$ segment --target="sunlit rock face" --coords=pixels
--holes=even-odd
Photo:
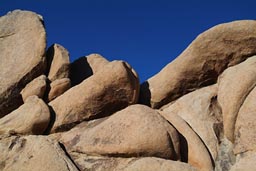
[[[124,171],[175,171],[179,170],[190,171],[222,171],[255,170],[256,112],[256,55],[256,21],[244,20],[221,24],[210,29],[201,34],[172,62],[166,65],[159,73],[140,85],[139,76],[133,68],[125,61],[109,61],[99,54],[89,54],[70,63],[68,48],[56,43],[46,49],[46,33],[41,16],[33,12],[16,10],[0,17],[0,170],[7,171],[42,171],[46,170],[53,171],[84,171],[88,170],[97,171],[109,170]]]
[[[20,95],[20,91],[24,88],[27,83],[31,81],[38,76],[42,75],[45,71],[46,67],[45,57],[46,39],[46,34],[43,23],[42,17],[33,12],[25,11],[15,10],[0,18],[0,85],[0,117],[2,117],[18,107],[18,106],[22,104],[22,100]]]

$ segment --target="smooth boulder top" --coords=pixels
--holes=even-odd
[[[142,84],[141,89],[140,102],[151,106],[154,108],[159,108],[185,94],[199,88],[216,83],[218,77],[227,67],[235,65],[256,54],[256,21],[252,20],[242,20],[218,25],[208,30],[201,34],[172,62],[166,66],[157,74]]]
[[[68,150],[78,152],[89,154],[95,154],[107,156],[131,157],[152,156],[176,160],[180,159],[179,136],[175,128],[170,124],[156,111],[146,106],[135,104],[137,105],[132,105],[112,115],[107,119],[95,124],[91,126],[86,125],[73,128],[72,130],[63,134],[61,140]]]
[[[14,11],[10,12],[7,15],[0,17],[0,85],[0,117],[1,117],[10,112],[21,104],[21,100],[17,100],[20,95],[20,91],[25,85],[36,77],[44,73],[45,67],[45,57],[44,57],[46,45],[46,34],[45,29],[43,23],[42,17],[33,12],[17,10]]]

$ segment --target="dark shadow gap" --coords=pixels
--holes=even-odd
[[[58,142],[60,143],[58,143],[64,152],[65,154],[70,160],[79,171],[80,171],[79,167],[77,165],[67,151],[65,147],[62,143]]]
[[[86,57],[80,57],[80,58],[71,63],[70,68],[70,73],[71,85],[72,87],[79,84],[84,80],[93,75],[93,72],[91,67],[89,63],[88,62]]]

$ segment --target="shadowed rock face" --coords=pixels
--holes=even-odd
[[[70,77],[71,81],[71,85],[74,86],[80,84],[80,83],[94,74],[104,67],[105,65],[109,63],[109,61],[100,55],[98,54],[90,54],[90,55],[83,57],[80,58],[71,63]]]
[[[107,170],[124,171],[153,171],[157,170],[166,171],[178,170],[191,171],[222,171],[255,170],[256,148],[256,69],[256,32],[256,21],[248,20],[231,22],[216,26],[199,35],[179,57],[169,64],[158,73],[140,86],[138,75],[129,64],[123,61],[114,61],[110,62],[98,54],[92,54],[81,58],[70,64],[69,59],[69,52],[59,44],[55,44],[48,49],[46,58],[44,57],[46,44],[45,32],[41,17],[34,13],[27,11],[15,10],[0,18],[0,171],[39,171],[43,170],[56,171],[103,171]],[[138,104],[139,95],[142,104]]]
[[[22,103],[20,92],[25,85],[36,77],[44,73],[45,69],[45,57],[44,57],[46,45],[46,35],[45,30],[43,24],[42,17],[32,12],[27,11],[15,10],[0,18],[0,61],[0,117],[2,117],[16,108]]]
[[[172,62],[166,66],[157,74],[142,84],[141,89],[140,102],[148,105],[154,108],[158,108],[170,102],[187,93],[204,86],[216,83],[218,76],[228,67],[237,64],[256,54],[256,21],[250,20],[245,20],[241,21],[237,21],[218,25],[208,30],[201,34],[189,45],[187,49]]]

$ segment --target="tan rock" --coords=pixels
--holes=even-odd
[[[155,111],[147,106],[139,105],[132,105],[112,115],[108,119],[89,125],[76,127],[69,131],[63,134],[61,140],[68,150],[88,154],[97,154],[107,156],[131,157],[146,156],[152,156],[176,160],[180,158],[179,149],[179,139],[177,131],[162,117]]]
[[[86,55],[86,59],[88,63],[89,64],[93,74],[94,74],[100,70],[103,68],[101,67],[103,67],[109,63],[109,61],[99,54],[91,54],[87,56]]]
[[[71,82],[69,78],[61,78],[63,79],[58,79],[54,81],[50,84],[50,90],[48,96],[48,100],[51,101],[65,92],[71,87]]]
[[[12,136],[10,137],[0,138],[0,149],[1,153],[0,158],[0,170],[5,171],[64,171],[79,171],[76,167],[72,162],[65,154],[58,143],[44,136],[25,136],[21,137],[17,136]]]
[[[45,60],[44,56],[46,44],[46,35],[44,27],[42,22],[42,18],[35,13],[27,11],[15,10],[0,18],[0,86],[0,118],[9,113],[13,110],[19,107],[22,103],[22,99],[20,95],[20,92],[25,86],[28,83],[38,76],[44,73],[45,69]]]
[[[159,111],[162,116],[171,123],[184,138],[185,139],[180,141],[182,142],[180,149],[181,147],[181,151],[182,161],[187,162],[199,170],[205,171],[209,171],[213,170],[213,168],[210,155],[207,150],[207,149],[199,137],[191,128],[181,117],[174,113],[168,113],[170,112],[163,110],[165,111]]]
[[[188,124],[196,133],[201,139],[204,143],[210,152],[213,159],[215,160],[217,156],[219,140],[218,137],[222,129],[222,118],[221,111],[217,104],[217,93],[218,89],[217,85],[213,85],[208,87],[202,88],[183,96],[176,101],[168,107],[163,110],[169,113],[174,113],[179,116],[188,123]]]
[[[80,84],[70,89],[60,96],[49,103],[56,115],[56,119],[51,132],[57,132],[62,130],[66,130],[78,123],[84,120],[87,120],[93,118],[97,118],[109,115],[119,110],[137,102],[138,98],[139,88],[139,81],[136,73],[127,63],[120,61],[115,61],[110,63],[103,68],[99,71],[93,76],[85,80]]]
[[[158,171],[156,170],[163,171],[195,171],[198,170],[188,164],[186,163],[176,161],[160,159],[161,158],[148,157],[146,158],[141,158],[129,163],[125,168],[124,171]]]
[[[45,75],[42,75],[38,77],[33,80],[28,84],[25,87],[21,92],[22,97],[23,101],[27,101],[25,100],[30,96],[34,96],[32,95],[38,96],[38,97],[43,99],[47,85],[47,79]]]
[[[254,88],[246,98],[242,106],[239,111],[236,121],[235,126],[235,145],[234,150],[235,154],[247,152],[245,151],[256,151],[256,143],[255,145],[256,139],[256,108],[255,104],[256,96],[256,88]]]
[[[89,171],[87,170],[94,171],[123,171],[124,168],[128,166],[131,161],[135,160],[135,158],[125,158],[115,157],[97,156],[91,156],[86,154],[73,152],[70,152],[71,157],[78,167],[80,171]]]
[[[105,59],[105,58],[98,54],[90,54],[90,55],[83,57],[80,58],[71,63],[71,74],[70,79],[71,77],[72,86],[76,85],[80,83],[94,74],[98,71],[102,69],[103,67],[109,63],[109,61]]]
[[[32,96],[28,97],[24,104],[17,109],[12,112],[4,117],[0,119],[0,134],[41,134],[45,131],[49,124],[50,120],[50,112],[47,105],[45,104],[43,100],[40,99],[36,96]]]
[[[220,77],[218,83],[219,88],[218,93],[218,101],[222,109],[223,116],[224,132],[225,136],[232,142],[234,142],[234,137],[235,123],[237,119],[237,115],[240,108],[249,92],[255,87],[256,83],[256,56],[255,56],[248,59],[244,62],[238,65],[231,67],[224,71],[224,72]]]
[[[167,160],[159,158],[154,157],[132,158],[109,157],[99,156],[90,156],[85,154],[79,153],[71,153],[73,159],[77,164],[77,165],[81,171],[91,170],[96,171],[104,171],[108,170],[121,171],[196,171],[196,169],[188,164],[177,161]]]
[[[255,171],[256,169],[255,161],[256,159],[256,154],[255,152],[251,153],[253,152],[248,152],[244,154],[243,154],[238,157],[237,156],[237,160],[235,164],[231,167],[230,171]]]
[[[79,134],[81,129],[85,130],[90,129],[91,129],[100,123],[109,118],[110,117],[102,117],[104,118],[95,119],[88,121],[84,121],[81,123],[77,125],[73,128],[67,132],[58,132],[50,134],[47,136],[57,141],[61,142],[61,140],[64,135],[69,135],[64,137],[66,137],[66,141],[70,141],[67,139],[72,139],[73,137],[73,135],[77,135],[79,131]],[[71,148],[72,145],[68,146]],[[73,151],[69,151],[70,153]],[[66,147],[68,145],[67,143]]]
[[[172,62],[165,67],[157,74],[142,84],[140,99],[141,103],[148,104],[154,108],[158,108],[176,99],[181,96],[198,88],[215,83],[216,83],[219,74],[220,74],[228,67],[239,63],[245,60],[246,58],[256,54],[256,21],[252,20],[245,20],[243,21],[237,21],[218,25],[201,34],[191,43],[187,49]]]
[[[48,77],[50,81],[53,81],[57,79],[68,78],[69,76],[69,69],[70,65],[69,56],[69,52],[62,46],[58,44],[53,44],[47,51],[48,66],[50,66]]]

